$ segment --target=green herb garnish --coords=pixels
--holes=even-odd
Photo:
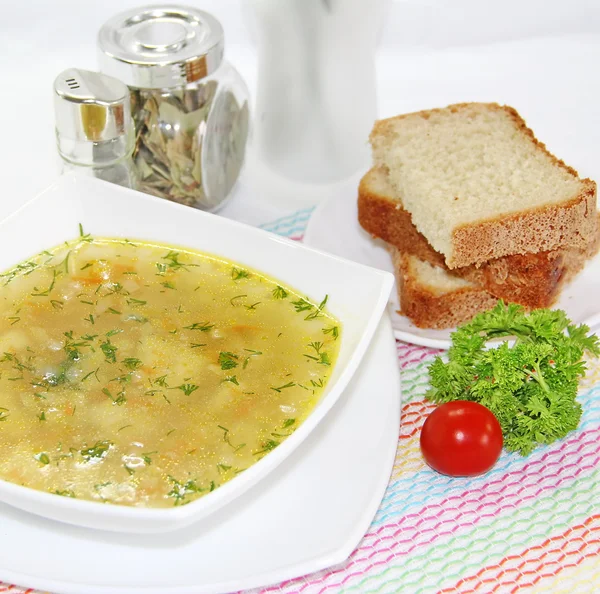
[[[324,344],[321,342],[312,341],[308,346],[315,351],[317,356],[310,354],[303,354],[307,358],[315,361],[319,364],[328,366],[332,364],[331,363],[328,353],[321,350],[323,348]]]
[[[189,266],[198,266],[194,264],[184,264],[180,262],[178,258],[179,258],[180,254],[175,251],[171,251],[165,256],[163,256],[163,259],[167,260],[166,266],[174,270],[184,269],[187,270]]]
[[[81,223],[79,223],[79,240],[83,242],[89,242],[93,241],[93,240],[92,236],[88,233],[88,234],[84,233],[83,227]]]
[[[111,382],[130,383],[132,379],[131,377],[131,373],[126,373],[128,374],[123,374],[109,380],[109,384]]]
[[[243,368],[244,370],[247,366],[249,362],[251,357],[255,356],[259,356],[263,354],[261,353],[263,352],[250,349],[245,349],[243,350],[252,353],[246,357],[244,361],[242,369]]]
[[[128,297],[127,302],[129,305],[138,306],[138,305],[141,306],[146,305],[147,301],[133,298],[129,298]]]
[[[104,458],[107,454],[109,450],[112,445],[112,442],[107,440],[103,440],[97,442],[94,446],[87,448],[81,450],[81,455],[87,462],[93,458]]]
[[[296,385],[295,382],[290,382],[286,384],[279,387],[271,387],[271,389],[279,393],[284,389],[292,387]]]
[[[117,282],[112,282],[114,283],[109,283],[108,287],[108,291],[106,295],[105,296],[111,295],[114,294],[123,294],[128,295],[129,293],[125,291],[121,283]]]
[[[305,319],[307,320],[316,319],[317,317],[321,317],[323,314],[323,310],[328,300],[328,295],[325,295],[324,299],[321,302],[315,311],[312,311]]]
[[[34,286],[34,292],[30,296],[38,297],[42,297],[49,296],[53,289],[55,285],[58,274],[57,270],[53,270],[53,278],[49,286],[46,290],[41,290]]]
[[[278,300],[287,298],[288,294],[288,292],[282,287],[278,285],[277,285],[275,289],[273,289],[272,294],[274,299]]]
[[[57,495],[64,496],[62,497],[76,498],[76,497],[75,493],[71,490],[56,490],[52,492]]]
[[[226,443],[236,452],[242,448],[247,444],[243,443],[238,445],[237,446],[232,443],[229,436],[230,432],[229,429],[220,425],[216,426],[223,431],[223,439],[225,443]]]
[[[78,348],[88,347],[90,346],[89,341],[83,339],[78,341],[74,337],[73,331],[68,331],[63,333],[66,338],[64,349],[66,353],[68,358],[71,362],[75,362],[80,360],[82,355]]]
[[[258,451],[253,453],[253,455],[265,454],[266,453],[276,448],[281,443],[278,441],[272,440],[268,440],[262,444],[262,449]]]
[[[108,338],[106,341],[100,344],[100,347],[105,356],[107,362],[112,363],[116,363],[116,355],[117,347],[112,344]]]
[[[168,387],[168,384],[166,380],[167,374],[164,375],[156,378],[152,383],[156,385],[158,385],[162,387]]]
[[[92,374],[93,375],[95,376],[97,381],[100,381],[97,374],[99,370],[99,368],[95,369],[97,370],[91,371],[82,378],[81,381],[82,382],[89,378]]]
[[[547,444],[564,437],[578,426],[582,408],[576,400],[579,379],[584,376],[586,368],[583,358],[584,353],[600,356],[600,341],[596,335],[588,335],[589,329],[586,325],[574,326],[562,310],[539,309],[527,314],[521,306],[512,304],[506,305],[501,301],[491,310],[480,314],[452,334],[452,345],[448,353],[448,363],[437,357],[429,367],[431,388],[427,394],[429,400],[439,403],[455,400],[469,400],[478,402],[492,411],[502,426],[505,449],[526,455],[539,445]],[[505,341],[495,348],[485,349],[489,340],[504,337],[515,337],[513,346]]]
[[[110,398],[113,402],[113,404],[120,406],[126,402],[127,400],[124,391],[119,392],[115,398],[107,388],[103,388],[101,393],[103,393]]]
[[[214,324],[210,324],[209,322],[201,322],[199,323],[194,323],[188,326],[186,326],[182,327],[185,329],[194,330],[198,330],[202,332],[207,332],[211,330],[214,326]]]
[[[44,465],[48,465],[50,463],[50,459],[47,453],[43,452],[40,453],[35,455],[34,454],[34,459]]]
[[[238,356],[232,353],[228,352],[220,352],[219,355],[218,362],[220,365],[222,370],[232,369],[238,366]]]
[[[233,267],[232,270],[232,278],[235,282],[243,278],[249,278],[250,274],[247,270],[236,268],[238,267]]]
[[[242,294],[234,296],[230,299],[230,303],[232,306],[236,306],[237,305],[233,302],[239,299],[247,297],[247,294]]]
[[[29,261],[17,265],[10,271],[6,273],[0,274],[0,278],[6,278],[4,285],[8,285],[17,275],[21,274],[24,276],[28,275],[38,268],[38,265],[33,262]]]
[[[142,453],[141,456],[143,460],[146,465],[151,465],[152,463],[150,456],[158,453],[157,451],[154,451],[150,452]]]
[[[191,494],[197,494],[207,490],[205,489],[199,488],[194,480],[189,480],[184,483],[179,481],[171,476],[167,477],[172,485],[172,489],[167,493],[167,497],[174,499],[174,506],[182,505],[185,501],[186,497]]]
[[[142,361],[139,359],[131,357],[129,357],[122,360],[123,365],[127,368],[131,370],[134,370],[138,368],[142,365]]]
[[[322,329],[323,334],[330,334],[335,341],[339,336],[339,330],[338,326],[331,326],[333,327],[323,328],[323,331]]]
[[[307,300],[302,298],[301,298],[296,301],[291,302],[294,307],[296,312],[308,311],[312,310],[314,306]]]
[[[185,395],[188,396],[192,394],[195,391],[199,389],[199,386],[194,384],[189,383],[187,384],[183,384],[173,389],[179,389],[184,392]]]

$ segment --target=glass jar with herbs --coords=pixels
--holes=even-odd
[[[230,195],[242,169],[249,130],[248,92],[243,80],[235,69],[223,59],[224,35],[220,23],[211,14],[191,8],[165,5],[131,10],[113,17],[103,25],[98,36],[100,70],[121,80],[130,88],[132,115],[135,126],[134,162],[141,191],[204,210],[216,211]]]

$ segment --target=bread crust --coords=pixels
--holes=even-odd
[[[596,183],[588,178],[581,180],[583,187],[580,193],[565,203],[545,206],[483,220],[457,227],[452,234],[452,253],[444,260],[448,268],[455,269],[471,265],[481,265],[489,260],[515,254],[535,253],[560,249],[566,247],[585,250],[596,231]],[[558,167],[578,178],[577,171],[552,154],[543,143],[539,141],[514,108],[493,103],[460,103],[446,107],[404,114],[376,122],[369,137],[376,161],[383,164],[377,157],[377,143],[392,134],[395,121],[416,116],[428,119],[434,113],[450,112],[455,113],[478,106],[486,109],[504,112],[512,119],[517,129]]]
[[[496,297],[531,308],[550,307],[557,299],[563,285],[582,269],[587,258],[596,252],[600,235],[596,218],[596,225],[593,232],[596,241],[587,241],[585,247],[546,251],[534,254],[520,254],[505,256],[482,263],[479,267],[472,265],[452,270],[454,274],[472,282]],[[420,259],[448,270],[443,255],[435,251],[413,224],[411,214],[403,208],[400,201],[377,191],[371,182],[371,176],[376,174],[372,169],[360,180],[358,196],[358,218],[361,225],[368,233],[392,245],[404,253],[416,256]]]
[[[454,327],[470,320],[478,313],[493,308],[497,302],[496,298],[479,287],[464,287],[439,296],[420,283],[410,265],[408,257],[394,247],[392,253],[401,309],[399,313],[408,317],[417,327],[441,329]]]
[[[596,223],[596,184],[592,180],[584,179],[584,188],[577,197],[562,205],[550,206],[534,209],[514,215],[509,215],[458,227],[452,234],[453,250],[452,257],[446,260],[447,266],[451,269],[481,264],[491,259],[513,254],[523,254],[554,250],[565,247],[585,249],[594,235]]]

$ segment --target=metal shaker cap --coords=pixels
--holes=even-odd
[[[116,77],[132,87],[141,88],[171,88],[194,82],[214,72],[222,63],[224,48],[224,35],[222,27],[218,20],[208,13],[191,7],[163,5],[139,8],[124,12],[113,17],[102,26],[98,35],[99,63],[101,71]]]
[[[130,135],[133,127],[131,112],[129,91],[126,85],[117,79],[100,73],[77,69],[67,69],[56,78],[54,84],[54,97],[56,132],[59,139],[80,142],[103,142]]]

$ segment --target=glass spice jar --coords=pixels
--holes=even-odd
[[[121,80],[128,85],[131,96],[131,111],[135,126],[134,164],[138,174],[140,191],[208,211],[216,211],[231,194],[243,165],[249,130],[248,90],[242,78],[234,68],[224,60],[224,33],[219,21],[206,12],[183,6],[153,6],[128,11],[115,16],[103,25],[98,36],[100,70]]]

